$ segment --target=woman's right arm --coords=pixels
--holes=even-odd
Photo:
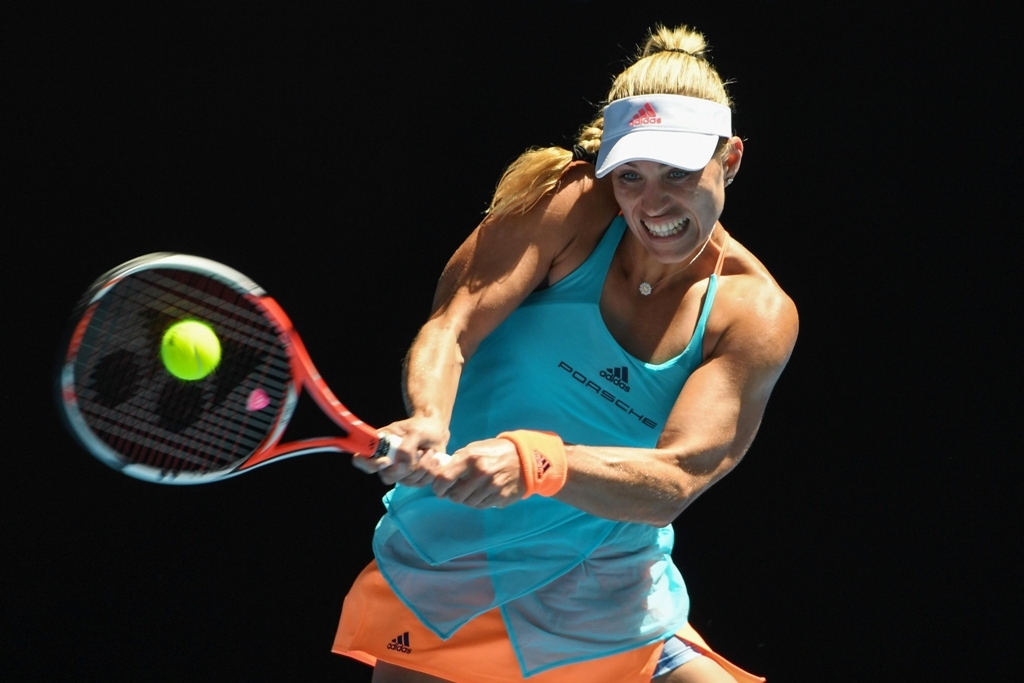
[[[429,456],[447,446],[448,426],[463,366],[478,346],[527,296],[545,282],[553,283],[577,267],[588,255],[618,210],[608,184],[593,179],[591,166],[581,164],[568,169],[558,189],[524,214],[485,219],[453,255],[438,282],[432,315],[419,332],[407,355],[404,379],[404,390],[409,417],[386,426],[383,431],[403,437],[402,445],[394,457],[372,461],[357,457],[352,462],[363,471],[380,473],[383,482],[422,486],[432,481],[435,462]]]

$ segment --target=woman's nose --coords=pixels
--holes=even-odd
[[[645,183],[642,199],[642,206],[644,211],[653,215],[657,215],[666,208],[670,200],[669,194],[661,184],[656,182]]]

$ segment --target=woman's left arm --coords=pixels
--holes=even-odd
[[[798,332],[798,316],[793,302],[777,286],[754,285],[740,296],[716,298],[716,312],[727,320],[704,361],[688,379],[674,405],[655,449],[582,445],[566,445],[568,471],[564,485],[555,498],[599,517],[663,526],[673,521],[687,506],[736,465],[753,442],[770,395],[791,354]],[[505,507],[522,498],[525,489],[515,445],[507,439],[498,438],[477,442],[455,454],[460,463],[434,481],[435,494],[474,507]]]
[[[733,469],[749,448],[757,432],[770,395],[792,352],[798,331],[798,316],[792,300],[776,287],[755,287],[750,296],[716,299],[715,305],[729,306],[729,321],[705,360],[687,380],[671,412],[656,449],[591,447],[586,445],[567,446],[568,477],[557,499],[601,517],[649,523],[660,527],[671,522],[703,492]]]

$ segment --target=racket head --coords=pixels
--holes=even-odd
[[[290,350],[290,323],[265,305],[266,294],[255,282],[235,270],[211,260],[183,254],[154,253],[131,260],[102,275],[86,292],[76,310],[58,377],[58,402],[70,431],[88,451],[109,466],[137,479],[166,484],[190,484],[214,481],[235,475],[252,455],[278,442],[295,406],[302,386]],[[168,373],[160,357],[160,341],[167,326],[184,319],[198,319],[212,326],[222,345],[222,359],[214,372],[201,380],[183,381]]]

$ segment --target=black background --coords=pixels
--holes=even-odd
[[[1007,670],[1019,647],[1020,461],[1017,398],[1018,215],[1008,209],[1020,180],[1020,47],[1010,36],[1011,20],[978,4],[931,3],[918,11],[854,3],[524,1],[457,6],[383,2],[316,12],[281,4],[196,11],[170,4],[133,10],[36,4],[4,28],[8,156],[3,235],[8,322],[4,338],[3,594],[0,678],[7,680],[369,681],[370,669],[328,652],[345,591],[365,562],[384,487],[331,455],[303,457],[213,486],[165,488],[121,477],[91,458],[62,431],[54,406],[51,377],[65,323],[81,292],[104,270],[151,251],[183,251],[223,261],[254,278],[288,310],[325,379],[356,414],[377,425],[401,416],[400,359],[428,310],[433,285],[448,256],[476,224],[503,166],[529,145],[569,144],[652,24],[690,23],[706,33],[736,102],[735,127],[748,146],[741,174],[729,191],[723,223],[767,265],[801,309],[801,336],[753,447],[741,466],[677,520],[677,558],[691,590],[693,623],[716,649],[770,681],[985,680]],[[324,434],[328,423],[308,403],[291,424],[294,437]]]

